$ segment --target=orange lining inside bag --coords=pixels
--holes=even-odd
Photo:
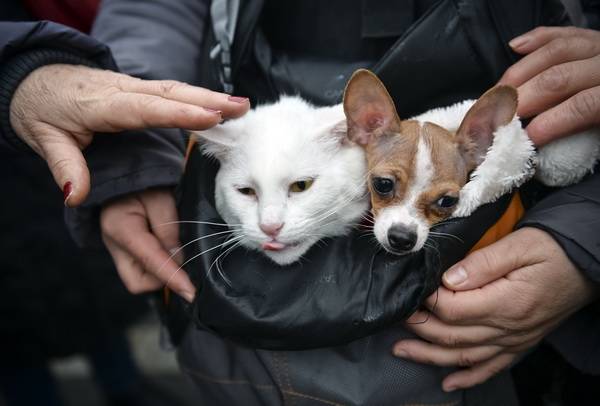
[[[516,223],[526,214],[518,192],[516,193],[504,215],[501,218],[495,225],[491,227],[469,252],[469,253],[487,246],[499,240],[505,236],[511,233]]]

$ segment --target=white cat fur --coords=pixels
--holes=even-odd
[[[363,149],[348,140],[346,136],[347,128],[342,106],[315,107],[297,97],[284,96],[277,103],[255,107],[241,118],[228,121],[207,131],[197,132],[203,153],[216,157],[221,165],[216,178],[215,200],[218,212],[231,228],[242,232],[247,237],[241,241],[245,247],[260,251],[262,246],[271,239],[260,230],[260,220],[282,218],[284,225],[276,238],[287,246],[280,250],[264,250],[264,254],[282,266],[297,261],[309,248],[323,238],[342,235],[359,222],[368,207],[368,194],[365,181],[367,168]],[[311,188],[299,194],[288,191],[290,184],[315,177]],[[237,188],[255,188],[256,196],[243,195]]]

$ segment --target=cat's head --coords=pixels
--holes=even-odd
[[[315,107],[296,97],[283,97],[276,103],[257,107],[239,119],[228,121],[207,131],[198,132],[202,152],[218,159],[220,166],[216,179],[215,198],[218,212],[234,232],[232,239],[238,239],[239,244],[251,249],[261,251],[278,264],[285,265],[296,261],[313,245],[323,238],[346,234],[359,220],[369,205],[365,181],[366,165],[363,149],[348,140],[345,119],[342,107]]]

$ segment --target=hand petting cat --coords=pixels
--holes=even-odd
[[[46,160],[56,182],[65,191],[65,205],[76,206],[82,203],[88,194],[90,185],[88,168],[81,152],[92,141],[94,132],[116,132],[128,129],[140,129],[150,127],[185,128],[200,130],[209,128],[217,124],[224,118],[234,118],[243,115],[249,108],[249,102],[237,102],[227,95],[173,81],[146,81],[115,72],[73,65],[53,64],[36,69],[19,85],[12,99],[10,109],[10,120],[15,133],[37,153]]]
[[[441,366],[457,365],[467,367],[446,377],[442,385],[446,391],[474,386],[485,381],[507,367],[522,353],[536,344],[571,314],[600,296],[600,285],[586,277],[566,256],[555,240],[546,232],[533,228],[522,228],[496,243],[474,253],[443,274],[444,285],[425,304],[432,312],[427,323],[406,325],[428,341],[406,340],[397,343],[392,350],[396,356]],[[552,28],[540,27],[512,40],[510,44],[516,52],[527,55],[507,70],[499,82],[518,86],[520,104],[517,114],[523,118],[535,117],[526,128],[531,139],[539,146],[586,129],[597,127],[600,123],[600,32],[572,27]],[[423,321],[424,314],[416,313],[408,321]]]

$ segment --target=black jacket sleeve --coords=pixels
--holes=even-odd
[[[532,207],[517,227],[537,227],[551,234],[564,250],[574,264],[596,282],[600,282],[600,217],[600,173],[596,173],[589,176],[579,183],[556,191]]]
[[[533,207],[517,227],[537,227],[551,234],[564,250],[574,264],[598,284],[600,280],[600,173],[596,172],[577,184],[556,191]],[[576,313],[549,335],[547,339],[569,362],[583,372],[589,374],[600,375],[600,303],[596,302]]]

